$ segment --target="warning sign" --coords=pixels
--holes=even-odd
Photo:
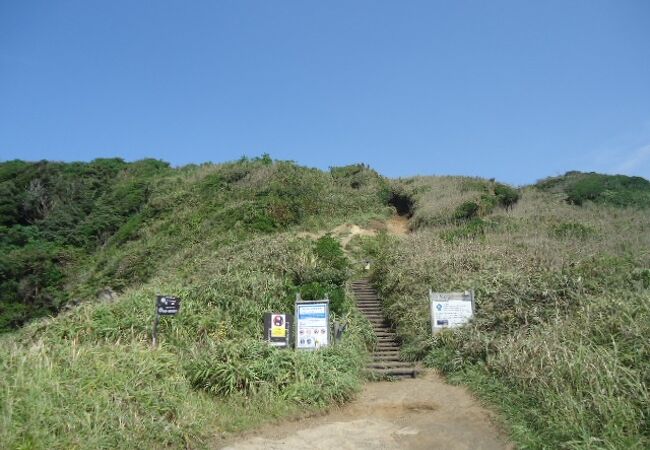
[[[293,318],[290,314],[276,313],[265,313],[264,318],[264,332],[265,340],[272,346],[283,348],[287,348],[291,346]]]
[[[288,334],[285,326],[286,318],[285,314],[275,314],[272,316],[271,337],[284,337]]]

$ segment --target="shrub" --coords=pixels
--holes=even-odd
[[[485,233],[486,223],[481,218],[476,218],[453,229],[441,232],[440,237],[447,242],[452,243],[460,239],[474,239],[483,237]]]
[[[580,240],[584,240],[595,235],[595,228],[574,222],[565,222],[560,224],[552,226],[552,233],[555,237],[562,238],[572,238]]]
[[[477,216],[480,208],[476,202],[468,201],[463,203],[456,208],[454,212],[454,219],[461,221],[470,220]]]
[[[501,183],[497,183],[494,188],[494,193],[496,197],[499,204],[507,209],[512,207],[515,203],[516,204],[520,197],[519,192],[515,189],[511,187]]]

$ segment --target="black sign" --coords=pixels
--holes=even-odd
[[[158,315],[175,315],[179,312],[181,299],[177,297],[167,296],[157,296],[156,305]]]

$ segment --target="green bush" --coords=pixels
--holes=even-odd
[[[482,238],[485,234],[486,222],[479,218],[475,218],[452,229],[441,232],[440,237],[447,242],[452,243],[460,239],[473,239]]]
[[[463,203],[456,208],[453,215],[454,219],[459,221],[463,221],[470,220],[477,217],[480,207],[476,202],[469,201]]]
[[[594,173],[585,173],[573,171],[560,176],[539,181],[536,185],[540,190],[565,193],[567,202],[579,206],[588,201],[620,207],[629,207],[645,209],[650,207],[650,181],[640,177],[632,177],[621,175],[609,175]]]
[[[347,259],[338,240],[337,240],[330,235],[325,235],[317,240],[314,245],[314,252],[317,257],[326,264],[335,269],[340,270],[345,270],[348,266]]]
[[[520,197],[519,192],[515,189],[509,186],[499,183],[497,183],[494,188],[494,193],[500,206],[507,208],[511,208],[515,204],[516,204]]]
[[[572,222],[566,222],[555,225],[553,225],[551,229],[554,236],[560,238],[571,238],[580,240],[584,240],[596,235],[595,228],[578,223]]]

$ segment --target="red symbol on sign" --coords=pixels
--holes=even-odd
[[[273,322],[274,326],[282,326],[283,324],[283,319],[281,315],[276,315],[275,317],[274,315]]]

